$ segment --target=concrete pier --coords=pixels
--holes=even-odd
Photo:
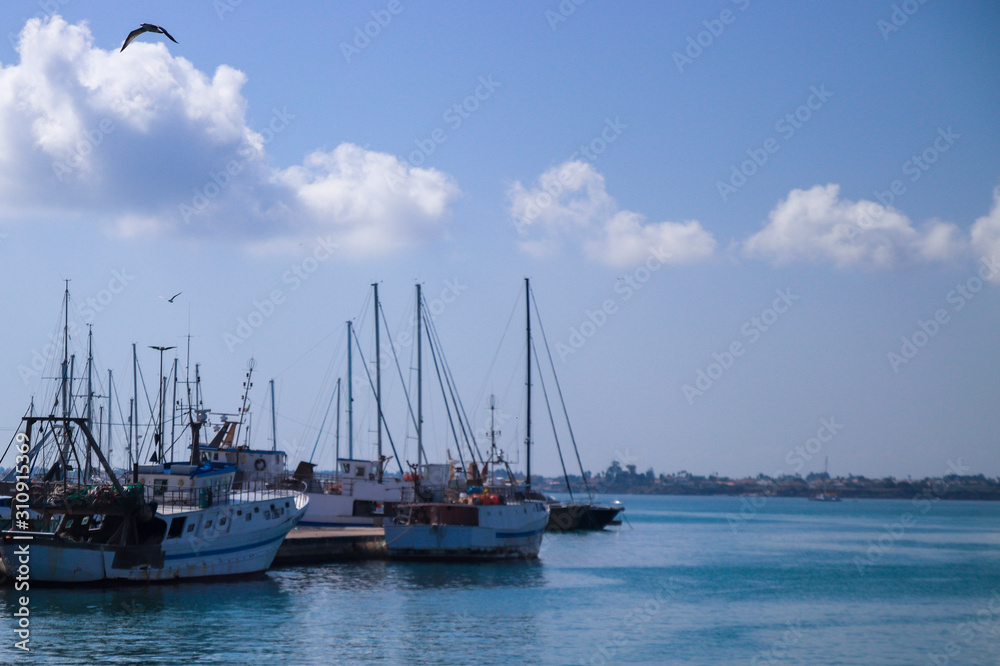
[[[271,566],[310,564],[363,559],[372,559],[384,557],[384,530],[380,527],[332,527],[328,528],[307,527],[293,529],[284,540]]]

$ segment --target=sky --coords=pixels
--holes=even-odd
[[[384,413],[398,461],[415,461],[416,445],[403,385],[415,401],[414,287],[419,283],[459,394],[482,443],[489,428],[489,395],[495,395],[498,444],[523,469],[526,422],[523,279],[530,282],[584,468],[596,473],[616,461],[640,470],[735,476],[821,472],[883,476],[1000,475],[1000,351],[1000,7],[991,2],[761,3],[749,0],[680,3],[584,1],[288,3],[276,9],[253,0],[190,3],[57,0],[7,1],[0,8],[0,272],[3,276],[0,423],[10,437],[32,398],[42,414],[53,410],[63,292],[68,279],[76,377],[82,377],[92,330],[98,403],[105,405],[112,371],[113,458],[124,456],[122,416],[132,395],[132,344],[137,348],[143,424],[156,397],[160,345],[183,381],[198,363],[206,407],[236,413],[249,360],[255,360],[250,394],[253,445],[271,447],[269,380],[274,379],[277,443],[292,458],[333,464],[337,376],[346,383],[346,321],[355,325],[353,454],[374,456],[375,420],[364,364],[375,365],[372,284],[376,283],[400,366],[383,352]],[[424,348],[425,444],[432,459],[457,455],[429,349]],[[533,471],[554,476],[561,467],[536,365],[532,401]],[[536,318],[533,334],[561,448],[572,449]],[[177,42],[146,32],[120,52],[126,34],[144,22],[163,26]],[[346,387],[341,404],[341,453],[346,450]]]

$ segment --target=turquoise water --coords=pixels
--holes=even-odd
[[[969,502],[852,501],[824,504],[795,499],[650,497],[624,497],[628,524],[596,534],[546,534],[539,562],[468,565],[373,562],[279,569],[255,581],[90,590],[31,590],[31,653],[14,650],[13,615],[16,593],[0,594],[0,662],[69,664],[288,663],[506,663],[598,664],[609,663],[725,664],[1000,664],[1000,504]]]

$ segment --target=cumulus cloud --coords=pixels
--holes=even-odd
[[[509,211],[522,238],[520,245],[523,251],[537,255],[554,253],[565,243],[579,246],[584,255],[595,262],[616,267],[634,266],[649,258],[651,252],[671,263],[695,262],[710,257],[714,251],[717,241],[697,221],[648,223],[641,213],[620,209],[616,201],[607,193],[604,178],[588,162],[568,161],[541,174],[536,185],[528,189],[517,181],[508,189]]]
[[[965,251],[966,243],[956,225],[940,222],[930,222],[919,229],[915,228],[909,218],[893,208],[863,200],[855,202],[839,198],[839,185],[831,184],[805,190],[795,189],[770,212],[768,224],[742,244],[745,255],[780,265],[801,261],[832,264],[838,267],[862,266],[878,268],[887,268],[906,261],[936,261],[952,259]]]
[[[253,130],[246,123],[247,100],[241,94],[247,76],[223,64],[209,77],[184,58],[172,56],[164,43],[136,41],[125,51],[96,49],[87,24],[71,25],[56,17],[28,20],[18,41],[19,62],[0,68],[0,216],[10,219],[56,216],[95,219],[122,236],[170,233],[198,237],[225,235],[260,248],[294,246],[293,240],[320,235],[333,238],[345,249],[368,254],[391,250],[441,236],[458,189],[450,176],[433,169],[412,168],[393,156],[345,143],[329,152],[315,151],[299,165],[281,169],[269,165],[267,145],[295,122],[294,110],[274,108],[264,126]]]
[[[997,257],[1000,253],[1000,188],[996,188],[994,192],[993,206],[987,215],[977,219],[971,230],[971,237],[973,248],[982,260],[984,265],[990,267],[988,277],[991,281],[1000,283],[1000,271],[996,271],[991,268],[997,264]]]

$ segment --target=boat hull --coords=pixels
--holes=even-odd
[[[449,524],[445,521],[428,524],[394,524],[385,526],[386,554],[393,559],[469,560],[533,559],[538,557],[548,517],[548,509],[542,502],[527,502],[521,504],[474,507],[477,515],[476,524]]]
[[[302,494],[201,510],[173,512],[158,517],[170,523],[182,519],[183,532],[175,537],[168,537],[158,544],[124,546],[76,541],[56,534],[40,532],[4,532],[0,541],[0,569],[13,580],[25,558],[31,584],[143,583],[251,575],[263,572],[269,567],[287,533],[300,521],[306,510],[307,500]],[[23,556],[26,545],[29,555]]]

